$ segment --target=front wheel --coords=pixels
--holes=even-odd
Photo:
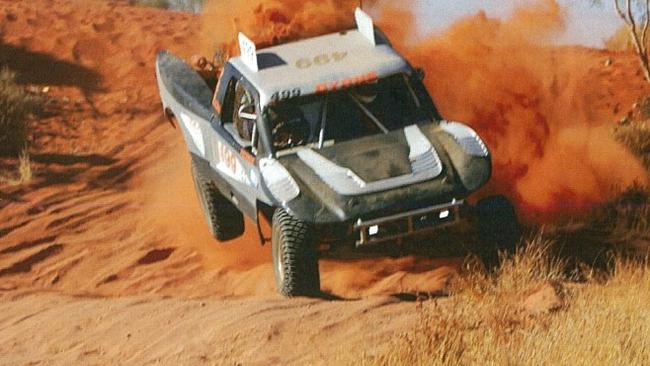
[[[272,245],[274,272],[276,285],[281,294],[288,297],[303,296],[317,296],[320,292],[320,279],[316,246],[316,240],[312,226],[295,218],[282,209],[277,209],[273,215],[272,226]]]
[[[508,199],[503,196],[496,196],[483,199],[478,202],[476,207],[478,222],[478,231],[483,243],[483,247],[480,254],[484,263],[488,269],[494,268],[498,263],[499,252],[513,253],[519,243],[521,236],[521,229],[514,208]]]
[[[244,231],[244,218],[242,213],[229,201],[222,195],[214,184],[202,174],[196,163],[192,160],[191,170],[192,176],[199,201],[209,230],[213,237],[219,241],[226,241],[234,239],[241,236]]]

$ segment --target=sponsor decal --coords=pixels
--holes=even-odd
[[[233,150],[225,144],[218,140],[213,140],[212,150],[211,165],[220,172],[233,179],[250,186],[253,185],[248,175],[248,171],[242,164]]]
[[[292,88],[294,89],[278,91],[272,94],[270,98],[272,102],[275,102],[288,99],[291,98],[299,97],[302,93],[301,89],[299,88]]]
[[[313,57],[300,58],[295,62],[295,66],[300,69],[305,69],[309,68],[313,66],[323,66],[335,62],[339,62],[346,58],[348,54],[347,52],[334,52],[330,54],[320,54]]]
[[[361,75],[341,80],[329,82],[322,83],[316,85],[316,92],[319,93],[335,91],[348,88],[354,86],[373,82],[377,81],[378,77],[377,72],[373,71],[366,74]]]
[[[197,148],[202,156],[205,156],[205,147],[204,143],[201,129],[198,121],[194,120],[188,115],[184,112],[180,112],[180,117],[181,121],[188,132],[190,137],[194,144]]]

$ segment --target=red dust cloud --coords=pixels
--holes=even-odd
[[[647,184],[647,170],[612,137],[613,116],[596,108],[598,94],[607,88],[583,62],[586,50],[575,47],[553,47],[549,44],[553,36],[564,29],[565,16],[557,2],[549,0],[518,8],[507,20],[490,19],[483,13],[460,20],[443,33],[409,41],[417,33],[414,6],[401,3],[399,8],[378,5],[379,25],[413,64],[424,68],[427,74],[426,84],[444,117],[468,123],[485,139],[493,154],[494,171],[492,181],[483,193],[503,193],[515,200],[521,212],[529,219],[547,219],[563,213],[576,213],[593,207],[611,198],[618,191],[635,183]]]
[[[354,0],[254,0],[245,2],[234,0],[209,0],[205,6],[202,15],[202,50],[210,54],[220,49],[230,56],[239,54],[237,39],[238,32],[243,32],[255,42],[258,48],[262,48],[277,44],[334,32],[355,27],[352,14],[359,2]]]
[[[618,191],[635,183],[647,184],[647,170],[612,137],[613,117],[611,112],[596,107],[600,92],[606,88],[602,78],[593,77],[596,71],[584,66],[589,50],[578,47],[555,47],[550,44],[554,36],[564,29],[565,16],[560,5],[555,0],[542,0],[534,4],[520,7],[506,20],[488,18],[482,13],[459,20],[443,33],[418,37],[415,1],[402,1],[397,5],[387,1],[364,2],[368,11],[375,15],[379,26],[410,62],[426,71],[426,84],[444,118],[468,123],[485,139],[493,154],[494,171],[492,181],[480,194],[505,194],[515,201],[520,211],[527,219],[539,221],[563,214],[575,214],[601,204],[614,196]],[[242,2],[231,0],[212,0],[206,6],[203,17],[202,43],[204,52],[224,49],[228,55],[238,54],[236,35],[240,30],[250,36],[259,47],[354,27],[353,10],[360,3],[356,1],[312,1],[282,0]],[[224,19],[232,19],[230,26],[224,24]]]

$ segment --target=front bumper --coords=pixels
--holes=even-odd
[[[432,231],[456,224],[462,220],[461,208],[466,204],[463,200],[454,200],[450,202],[379,218],[366,221],[360,219],[355,223],[354,228],[355,237],[357,237],[356,246],[359,247],[372,245],[392,240],[398,240],[413,235]]]

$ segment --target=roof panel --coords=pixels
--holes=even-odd
[[[337,89],[358,83],[375,77],[379,78],[408,70],[408,63],[389,45],[381,44],[374,46],[357,30],[350,30],[258,50],[258,63],[260,56],[277,60],[271,66],[263,68],[258,72],[254,72],[248,68],[240,57],[233,58],[230,62],[256,87],[260,94],[261,102],[263,106],[272,101],[274,94],[290,96],[312,94],[323,88]]]

